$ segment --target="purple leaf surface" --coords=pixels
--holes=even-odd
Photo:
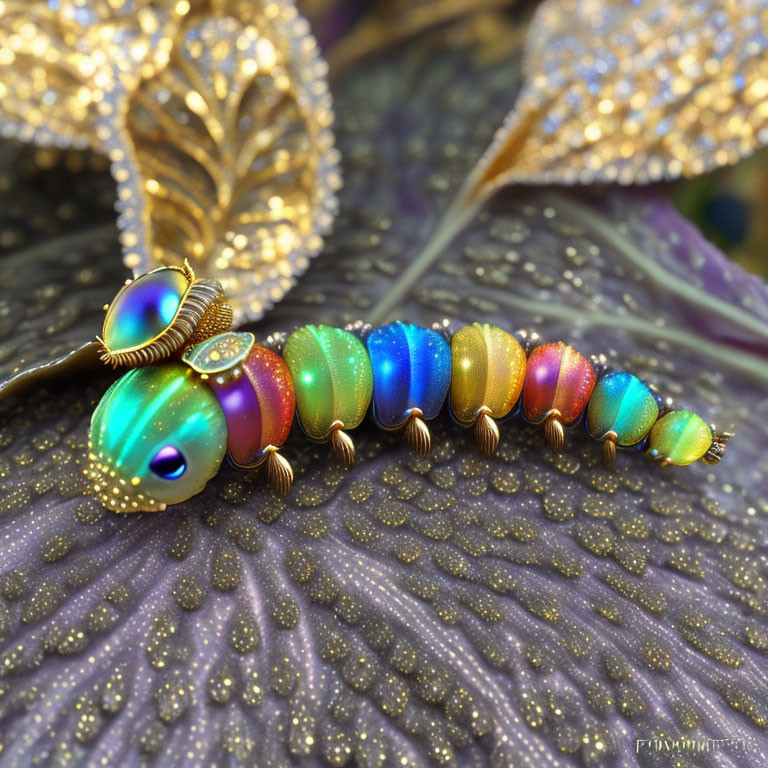
[[[0,297],[0,394],[31,372],[67,357],[77,348],[92,339],[103,319],[102,307],[115,294],[114,287],[128,276],[120,261],[114,210],[115,186],[106,173],[106,160],[89,155],[38,149],[5,140],[0,149]]]
[[[224,470],[202,495],[164,513],[117,517],[89,497],[82,472],[89,416],[108,379],[52,382],[5,402],[0,420],[1,656],[2,765],[109,766],[456,766],[462,768],[669,765],[670,757],[637,754],[636,738],[748,738],[752,752],[728,750],[680,757],[679,765],[756,768],[768,755],[767,590],[767,288],[729,263],[676,214],[660,192],[602,188],[588,193],[550,189],[510,191],[495,199],[455,241],[397,311],[404,321],[489,321],[572,342],[586,353],[600,353],[737,434],[720,466],[662,470],[633,452],[621,454],[614,473],[600,468],[599,446],[574,429],[561,456],[543,449],[541,432],[512,420],[503,426],[500,454],[489,460],[474,450],[470,435],[443,416],[434,423],[432,456],[413,458],[395,437],[367,425],[354,432],[360,459],[345,472],[319,447],[293,434],[285,451],[298,473],[294,492],[283,502],[269,494],[259,474]],[[517,65],[416,47],[368,62],[339,85],[335,95],[346,180],[337,232],[294,292],[255,331],[261,336],[305,322],[362,320],[425,242],[511,100]]]

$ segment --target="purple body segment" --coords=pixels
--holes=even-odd
[[[237,464],[246,465],[257,463],[264,458],[267,447],[279,447],[285,442],[290,431],[295,407],[295,398],[292,380],[285,361],[277,354],[257,345],[252,350],[240,366],[221,375],[212,375],[209,381],[225,415],[228,433],[227,448],[231,457]]]
[[[260,450],[261,422],[261,410],[258,397],[248,376],[241,370],[237,376],[226,377],[222,376],[212,377],[210,382],[226,418],[228,435],[228,450],[237,463],[246,464],[254,460]]]

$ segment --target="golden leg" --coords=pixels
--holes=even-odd
[[[431,435],[428,427],[421,417],[421,413],[413,412],[409,416],[404,429],[405,439],[411,450],[418,455],[425,455],[429,453],[431,449]]]

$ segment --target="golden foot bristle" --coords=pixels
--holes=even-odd
[[[617,451],[616,444],[616,437],[613,433],[609,433],[604,437],[602,442],[603,446],[603,456],[604,464],[607,469],[612,469],[615,464]]]
[[[483,453],[490,457],[494,455],[498,447],[500,439],[500,435],[497,423],[488,413],[484,412],[478,417],[474,427],[474,436],[477,444]]]
[[[565,441],[565,436],[564,427],[560,417],[559,413],[552,413],[547,416],[544,424],[546,445],[553,451],[558,452],[563,448]]]
[[[431,449],[431,435],[428,427],[419,414],[412,413],[407,420],[405,427],[405,439],[408,445],[413,452],[419,455],[425,455],[429,453]]]
[[[270,451],[267,457],[266,464],[266,470],[269,481],[275,494],[281,497],[286,495],[290,492],[293,482],[294,476],[292,468],[289,462],[276,449]]]
[[[337,428],[332,432],[331,439],[331,447],[333,452],[345,467],[349,467],[354,462],[355,454],[355,449],[353,441],[347,433],[342,428]]]

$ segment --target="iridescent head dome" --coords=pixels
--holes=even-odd
[[[217,472],[226,452],[227,432],[225,417],[213,392],[185,365],[174,363],[131,370],[109,388],[93,414],[90,433],[90,466],[87,472],[102,503],[117,512],[158,511],[196,495]]]
[[[147,273],[126,284],[108,307],[101,336],[102,360],[114,366],[121,365],[138,366],[157,362],[170,357],[186,347],[229,329],[232,322],[232,310],[225,300],[220,282],[213,280],[197,280],[189,264],[185,262],[184,267],[164,267]]]

